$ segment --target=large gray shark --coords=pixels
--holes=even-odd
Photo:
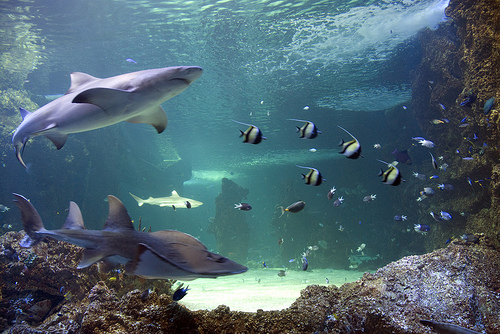
[[[142,199],[129,192],[130,195],[138,202],[138,206],[142,206],[144,204],[157,205],[161,207],[168,206],[172,206],[175,208],[190,208],[194,208],[203,205],[203,203],[189,198],[180,197],[174,189],[171,196],[167,197],[163,197],[157,198],[150,197],[147,199]]]
[[[150,279],[165,279],[192,280],[196,278],[213,278],[246,272],[248,268],[220,255],[211,252],[197,239],[187,234],[178,231],[166,230],[148,233],[135,230],[132,222],[125,207],[119,199],[111,195],[108,196],[109,210],[109,215],[102,230],[89,230],[85,229],[81,212],[76,203],[70,202],[69,214],[62,228],[58,230],[49,230],[45,229],[41,218],[34,206],[23,196],[14,194],[16,198],[15,203],[19,208],[27,237],[21,244],[27,248],[48,237],[68,242],[84,248],[83,257],[77,268],[85,268],[100,260],[106,260],[116,263],[125,264],[126,273]]]
[[[17,159],[26,167],[22,159],[22,154],[26,143],[32,136],[43,135],[50,139],[58,149],[62,148],[69,134],[83,132],[108,126],[123,121],[134,123],[146,123],[152,125],[160,133],[167,127],[167,116],[160,104],[177,95],[183,91],[202,74],[202,68],[193,66],[180,66],[138,71],[102,79],[97,78],[84,73],[76,72],[71,74],[71,86],[66,94],[31,113],[25,109],[19,108],[23,120],[13,135],[12,142],[15,148]]]

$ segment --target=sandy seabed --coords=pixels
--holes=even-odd
[[[259,308],[265,311],[274,310],[281,310],[289,307],[300,295],[300,291],[309,285],[332,285],[340,286],[345,283],[356,281],[362,277],[363,273],[356,271],[324,269],[318,269],[311,271],[287,271],[285,278],[277,275],[281,268],[250,269],[244,274],[222,277],[215,279],[197,279],[183,284],[189,286],[189,292],[179,303],[191,310],[211,310],[220,305],[226,305],[233,311],[256,312]]]

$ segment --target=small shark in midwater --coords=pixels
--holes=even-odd
[[[193,208],[201,206],[204,203],[188,198],[180,197],[174,189],[171,196],[167,197],[163,197],[157,198],[150,197],[147,199],[142,199],[136,196],[129,192],[130,195],[137,201],[139,206],[141,206],[144,204],[157,205],[161,207],[168,206],[173,206],[176,208],[188,208],[188,203],[190,204],[189,208]]]
[[[190,280],[198,278],[213,278],[246,272],[248,268],[220,255],[211,252],[197,239],[187,234],[172,230],[166,230],[149,233],[136,230],[125,207],[119,199],[111,195],[108,196],[109,214],[102,230],[89,230],[85,229],[81,212],[76,203],[70,202],[69,214],[62,228],[57,230],[46,230],[39,214],[32,204],[24,197],[18,194],[12,194],[16,197],[14,201],[21,211],[21,216],[27,237],[21,242],[21,246],[30,247],[47,237],[68,242],[84,248],[83,257],[77,268],[84,268],[104,259],[113,263],[125,264],[126,273],[150,279],[165,279]]]
[[[167,116],[160,104],[177,95],[183,91],[202,74],[202,68],[194,66],[179,66],[139,71],[102,79],[94,77],[84,73],[77,72],[71,73],[71,86],[66,94],[45,105],[34,112],[19,108],[23,120],[13,135],[12,142],[15,148],[17,158],[25,168],[26,166],[22,159],[22,154],[27,141],[32,137],[39,135],[44,135],[53,142],[57,149],[61,149],[66,141],[68,134],[83,132],[105,127],[124,121],[135,123],[146,123],[152,125],[159,133],[163,132],[167,125]]]

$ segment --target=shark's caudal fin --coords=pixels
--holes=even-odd
[[[137,196],[136,196],[129,192],[130,195],[138,202],[138,206],[142,206],[144,204],[144,200]]]
[[[15,204],[20,210],[25,232],[31,240],[26,240],[24,244],[28,247],[33,245],[42,240],[44,236],[37,235],[37,232],[45,230],[42,220],[39,214],[32,204],[23,196],[18,194],[12,193],[16,198],[14,201]]]

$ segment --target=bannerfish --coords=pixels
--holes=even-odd
[[[486,115],[490,112],[493,107],[495,101],[495,97],[492,97],[485,102],[483,110],[485,115]]]
[[[218,254],[210,252],[199,240],[187,234],[172,230],[166,230],[148,233],[136,230],[126,208],[120,200],[112,195],[108,195],[109,214],[102,230],[89,230],[85,229],[81,211],[76,203],[70,202],[68,216],[62,228],[57,230],[46,230],[40,216],[32,204],[23,196],[14,193],[16,205],[20,210],[26,236],[20,244],[24,247],[31,247],[47,237],[67,242],[84,248],[83,257],[77,268],[85,268],[101,260],[106,260],[111,263],[120,264],[125,264],[126,273],[149,279],[174,279],[187,281],[199,278],[213,278],[246,272],[248,268]]]
[[[5,212],[10,210],[10,208],[1,204],[0,205],[0,212]]]
[[[306,174],[308,175],[301,174],[303,179],[305,180],[305,184],[309,185],[318,186],[322,183],[323,179],[321,173],[316,169],[311,167],[307,167],[296,165],[296,167],[297,167],[311,170]]]
[[[389,185],[396,186],[400,184],[400,183],[405,180],[402,180],[402,175],[399,170],[400,169],[396,168],[393,164],[390,164],[384,161],[377,159],[377,161],[384,163],[389,166],[389,169],[384,172],[381,168],[378,176],[382,176],[382,182]]]
[[[20,107],[20,113],[23,120],[14,133],[12,141],[17,159],[26,169],[26,165],[21,158],[25,146],[29,139],[38,135],[43,135],[53,142],[57,149],[61,149],[64,145],[69,134],[84,132],[106,127],[124,121],[135,123],[144,123],[152,125],[158,133],[163,132],[167,125],[167,116],[161,104],[179,94],[189,87],[203,73],[202,68],[194,66],[178,66],[138,71],[102,79],[94,77],[84,73],[77,72],[71,73],[71,86],[65,95],[45,105],[32,113]]]
[[[304,208],[306,203],[304,201],[300,200],[292,204],[285,208],[284,209],[281,205],[280,207],[281,209],[281,213],[280,217],[286,212],[296,213],[302,211]]]
[[[333,204],[334,206],[335,207],[336,207],[340,206],[343,202],[344,200],[342,195],[341,197],[340,197],[336,200],[335,200]]]
[[[396,149],[391,153],[395,155],[396,161],[409,165],[413,164],[412,163],[412,161],[409,155],[408,154],[408,150],[398,151],[398,149]]]
[[[338,153],[345,155],[347,158],[352,159],[356,159],[360,157],[361,155],[361,150],[362,152],[361,146],[359,142],[352,134],[342,127],[338,125],[338,127],[344,131],[348,134],[353,138],[353,140],[346,142],[344,142],[343,138],[339,144],[342,148],[340,152]]]
[[[430,227],[428,225],[424,224],[414,224],[414,230],[419,233],[424,234],[426,234],[429,230],[430,232]]]
[[[237,209],[244,211],[250,211],[252,209],[252,205],[251,207],[248,203],[240,203],[238,204],[233,204],[235,205],[234,208]]]
[[[321,133],[318,129],[314,123],[306,120],[294,119],[287,119],[294,121],[305,122],[305,124],[301,127],[297,127],[297,132],[300,132],[300,138],[313,139],[317,137],[317,135]]]
[[[181,285],[174,293],[172,297],[173,302],[174,301],[178,301],[185,297],[187,295],[187,291],[190,290],[188,286],[184,288]]]
[[[436,161],[432,153],[430,151],[429,153],[431,157],[431,162],[434,169],[438,169],[438,166]]]
[[[265,137],[263,137],[261,130],[257,127],[253,125],[233,120],[235,122],[244,125],[249,126],[249,127],[244,133],[241,129],[240,131],[240,137],[244,137],[243,143],[259,144],[263,139],[268,139]]]
[[[394,215],[394,220],[397,221],[405,221],[407,220],[407,216],[405,215],[396,215],[395,217]]]
[[[336,189],[334,186],[328,191],[327,196],[328,200],[331,200],[333,197],[335,193]]]

